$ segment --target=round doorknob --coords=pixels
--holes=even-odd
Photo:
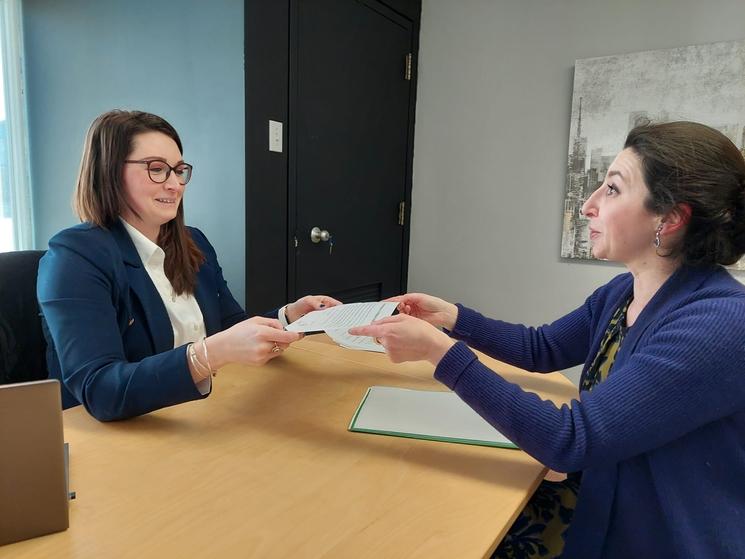
[[[326,230],[322,230],[318,227],[313,227],[310,234],[311,242],[316,243],[323,241],[328,241],[330,238],[330,233]]]

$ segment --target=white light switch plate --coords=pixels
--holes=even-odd
[[[283,152],[282,141],[282,131],[283,123],[277,121],[269,120],[269,151],[276,152]]]

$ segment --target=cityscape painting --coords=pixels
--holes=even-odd
[[[621,150],[628,131],[639,123],[648,120],[655,122],[686,120],[701,122],[719,130],[732,140],[745,156],[745,40],[577,60],[575,68],[564,205],[561,257],[573,259],[591,259],[587,220],[579,213],[583,202],[603,182],[606,171],[617,153]],[[731,268],[745,270],[745,258]]]

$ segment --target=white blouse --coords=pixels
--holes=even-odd
[[[154,243],[138,230],[123,219],[120,219],[132,240],[145,269],[157,290],[165,306],[173,330],[174,348],[179,347],[187,343],[199,341],[207,335],[201,310],[194,296],[186,293],[176,294],[170,281],[167,277],[164,270],[165,253],[161,247]],[[205,394],[209,392],[212,378],[208,377],[196,384],[200,393]]]

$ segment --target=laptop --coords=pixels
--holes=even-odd
[[[60,389],[59,383],[56,379],[32,382],[0,385],[0,545],[22,540],[67,529],[69,524]]]

